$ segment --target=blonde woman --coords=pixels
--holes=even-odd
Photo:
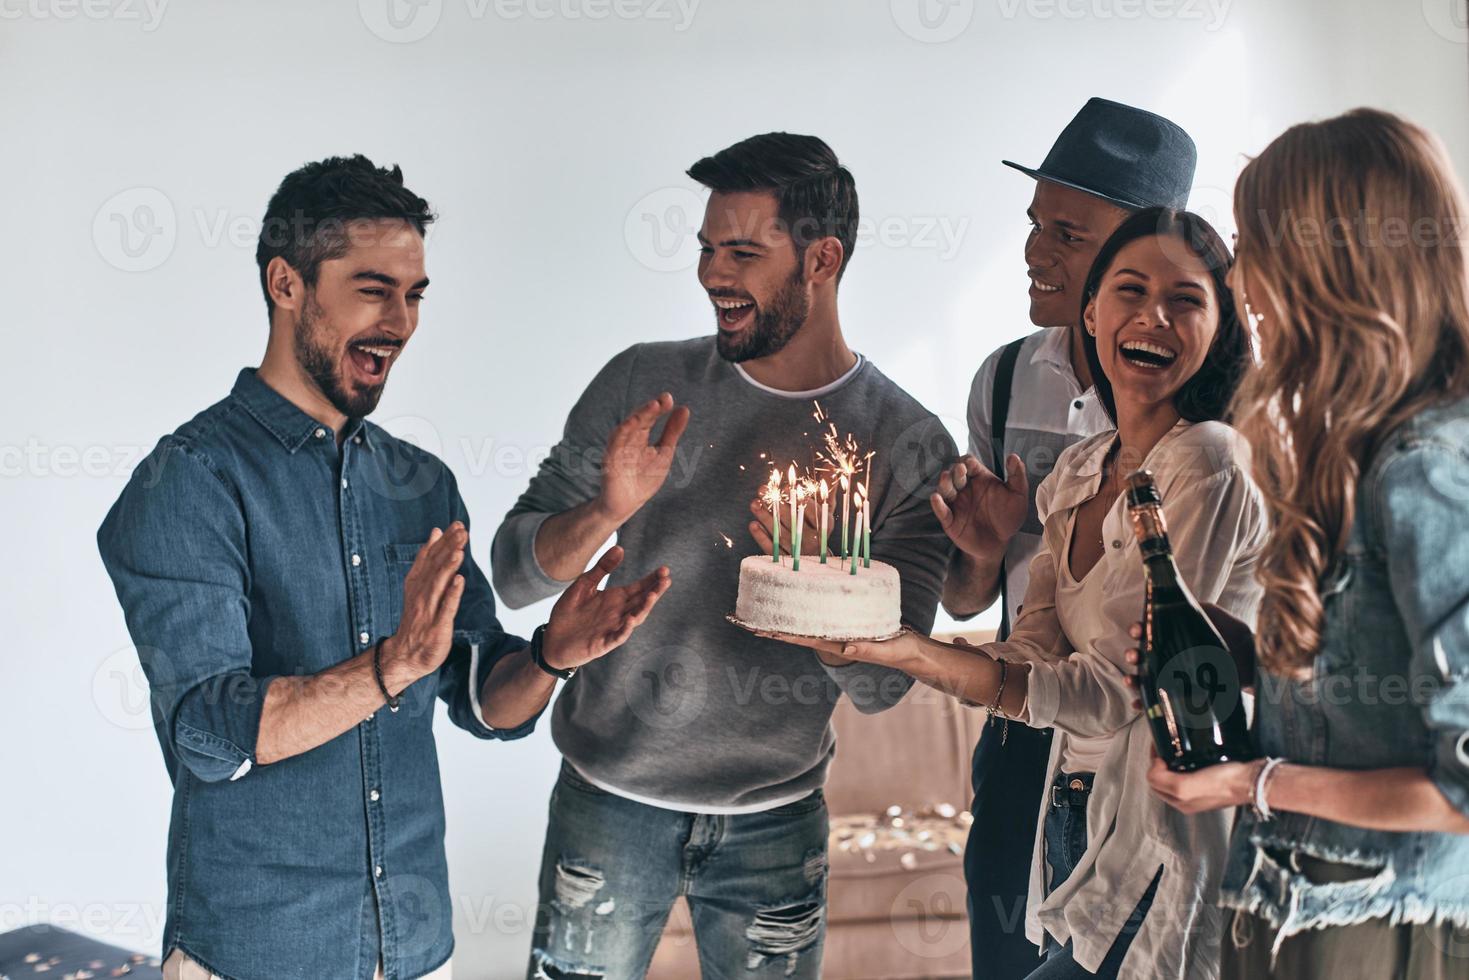
[[[1432,978],[1469,976],[1469,905],[1469,726],[1469,285],[1464,238],[1469,210],[1440,144],[1425,131],[1383,111],[1362,110],[1288,130],[1245,168],[1234,195],[1241,240],[1232,280],[1237,300],[1257,318],[1263,365],[1240,387],[1235,410],[1275,527],[1259,570],[1265,593],[1256,636],[1256,736],[1264,758],[1181,776],[1155,766],[1149,780],[1161,797],[1188,814],[1247,805],[1232,837],[1222,899],[1235,909],[1223,973],[1238,978]]]
[[[1127,218],[1102,247],[1087,278],[1081,303],[1089,362],[1114,427],[1066,449],[1036,495],[1044,533],[1015,629],[1006,641],[970,648],[907,632],[891,642],[813,645],[835,656],[892,666],[951,694],[1037,728],[1055,728],[1027,906],[1026,934],[1046,951],[1030,974],[1031,980],[1205,978],[1217,976],[1221,928],[1214,902],[1230,836],[1227,813],[1184,816],[1147,791],[1151,731],[1132,706],[1125,671],[1129,626],[1143,607],[1143,565],[1121,491],[1127,474],[1143,465],[1153,471],[1164,498],[1177,565],[1197,596],[1251,622],[1261,596],[1253,565],[1267,534],[1263,503],[1250,480],[1241,439],[1221,420],[1249,358],[1248,341],[1226,284],[1230,252],[1209,225],[1194,214],[1154,208]],[[951,474],[961,486],[976,487],[992,477],[970,457]],[[1004,728],[996,725],[983,737],[1005,738]]]

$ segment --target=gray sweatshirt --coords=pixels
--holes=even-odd
[[[612,430],[633,408],[666,390],[692,414],[662,489],[617,531],[627,557],[610,582],[625,585],[664,563],[671,569],[672,587],[624,647],[579,670],[552,708],[552,737],[565,758],[589,780],[625,795],[693,811],[732,812],[778,805],[820,788],[835,746],[829,716],[844,691],[863,712],[877,712],[898,703],[913,681],[899,671],[867,664],[827,667],[809,650],[755,636],[725,621],[735,604],[740,561],[758,550],[748,531],[749,506],[768,477],[770,463],[810,465],[821,434],[811,394],[774,393],[719,357],[712,335],[685,341],[639,344],[618,354],[597,374],[570,413],[562,437],[497,531],[492,550],[492,576],[499,595],[512,609],[557,594],[570,583],[551,578],[535,558],[534,541],[543,521],[597,496],[602,455]],[[854,434],[864,450],[876,450],[871,477],[873,558],[894,565],[901,575],[902,620],[925,634],[931,629],[951,548],[927,501],[942,468],[958,454],[941,422],[866,360],[815,399],[840,432]]]

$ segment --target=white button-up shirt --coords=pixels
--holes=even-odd
[[[1031,565],[1023,612],[1008,640],[984,647],[993,658],[1030,662],[1028,724],[1056,728],[1046,784],[1054,779],[1070,739],[1106,739],[1087,809],[1088,846],[1074,873],[1048,896],[1044,860],[1044,818],[1049,799],[1043,804],[1033,861],[1027,912],[1027,937],[1040,944],[1043,930],[1062,942],[1073,941],[1077,964],[1095,971],[1160,867],[1164,869],[1153,904],[1122,965],[1120,980],[1214,977],[1218,975],[1222,916],[1216,902],[1232,818],[1228,809],[1186,817],[1151,793],[1146,782],[1152,736],[1124,680],[1129,625],[1141,618],[1145,587],[1142,561],[1123,495],[1103,520],[1104,553],[1077,588],[1057,588],[1058,568],[1069,561],[1066,546],[1078,506],[1099,492],[1104,459],[1117,434],[1107,430],[1066,450],[1036,496],[1044,540]],[[1249,624],[1254,622],[1262,592],[1254,574],[1267,532],[1264,502],[1248,474],[1248,448],[1236,431],[1221,422],[1178,423],[1155,446],[1142,465],[1154,473],[1163,502],[1174,559],[1181,576],[1201,602],[1214,604]]]

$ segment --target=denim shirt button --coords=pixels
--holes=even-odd
[[[369,799],[373,802],[377,802],[380,798],[380,792],[376,789],[372,789],[369,794]]]
[[[365,646],[369,644],[370,640],[370,635],[366,632],[361,632],[359,635],[359,640],[361,644]]]
[[[383,870],[380,865],[374,867],[374,873],[377,878],[383,878]]]
[[[342,478],[340,484],[341,488],[345,490],[348,486],[348,482],[346,478]]]
[[[326,434],[325,430],[319,427],[314,430],[314,437],[318,439],[323,439]]]
[[[351,564],[356,567],[361,565],[362,560],[360,555],[355,553],[351,555]]]

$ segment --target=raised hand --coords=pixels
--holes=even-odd
[[[667,566],[662,566],[630,585],[598,589],[599,583],[622,563],[625,549],[614,545],[566,590],[553,607],[544,637],[543,656],[550,666],[564,670],[596,660],[623,644],[645,619],[657,601],[670,587],[670,575]]]
[[[666,392],[637,408],[615,428],[609,439],[602,467],[602,484],[599,499],[603,510],[620,524],[628,519],[659,490],[669,473],[677,444],[689,421],[689,408],[682,406],[675,407],[673,396]],[[658,441],[650,444],[651,429],[667,414],[668,420]]]
[[[446,532],[434,527],[427,543],[420,549],[404,581],[403,611],[397,631],[383,641],[380,652],[385,660],[400,665],[415,677],[421,677],[436,671],[447,657],[451,646],[454,621],[464,589],[464,576],[457,573],[463,562],[468,540],[467,528],[456,520]]]
[[[1007,478],[1003,482],[971,455],[964,456],[941,474],[938,489],[929,499],[933,509],[947,535],[961,551],[975,558],[992,558],[1004,549],[1024,522],[1029,508],[1028,483],[1024,465],[1018,456],[1012,453],[1006,459]]]

